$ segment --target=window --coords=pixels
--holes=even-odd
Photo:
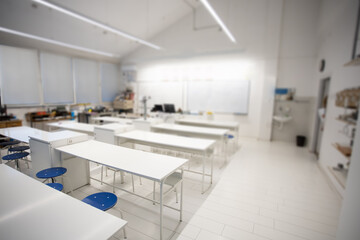
[[[23,49],[4,46],[0,46],[0,68],[1,90],[3,102],[4,104],[25,105],[29,105],[40,104],[41,101],[40,96],[40,78],[38,56],[37,51],[33,50]]]
[[[66,104],[74,102],[74,96],[73,81],[71,59],[72,58],[68,57],[46,53],[41,53],[41,74],[42,78],[44,99],[44,103],[51,104]]]
[[[74,67],[74,75],[76,87],[76,103],[99,103],[99,81],[98,64],[97,62],[83,59],[73,59]]]
[[[120,86],[119,74],[118,70],[118,66],[114,64],[105,63],[101,63],[101,73],[102,101],[105,102],[112,102],[116,96],[117,95],[119,94]]]

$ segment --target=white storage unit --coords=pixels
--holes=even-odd
[[[76,189],[89,183],[88,177],[89,171],[88,161],[68,155],[69,156],[64,155],[62,161],[61,159],[60,152],[56,151],[55,148],[81,142],[88,140],[89,136],[86,134],[65,130],[66,131],[50,132],[37,136],[30,136],[30,146],[33,172],[33,176],[36,177],[36,173],[44,169],[52,167],[57,167],[61,166],[67,168],[66,176],[71,181],[64,181],[63,183],[65,192],[69,192],[71,188]]]
[[[101,125],[95,126],[94,130],[94,134],[95,140],[107,143],[116,145],[117,144],[115,136],[117,134],[132,130],[133,130],[133,126],[129,125],[120,124],[116,123],[112,123],[112,124]]]

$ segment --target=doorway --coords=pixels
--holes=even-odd
[[[322,138],[323,137],[324,125],[326,121],[327,104],[330,85],[330,77],[328,77],[321,80],[320,79],[320,83],[318,95],[318,100],[316,110],[316,116],[314,132],[314,138],[312,149],[313,151],[319,160],[319,157]]]

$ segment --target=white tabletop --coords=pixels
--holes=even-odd
[[[179,158],[145,152],[122,147],[93,140],[83,142],[57,148],[56,150],[98,163],[105,165],[127,172],[147,178],[152,180],[159,181],[163,180],[177,169],[183,165],[189,160],[185,159]]]
[[[170,132],[176,132],[188,134],[201,135],[207,136],[222,137],[230,130],[226,129],[214,128],[199,127],[195,126],[191,126],[175,124],[163,123],[164,124],[160,124],[152,126],[152,129],[158,130],[162,130]]]
[[[58,128],[70,130],[84,132],[89,134],[93,134],[94,132],[94,127],[97,125],[82,123],[80,123],[72,121],[61,121],[57,122],[51,123],[46,124],[51,127],[58,127]]]
[[[231,129],[237,128],[239,127],[239,123],[234,121],[222,121],[208,120],[202,119],[182,118],[184,119],[180,119],[176,120],[176,122],[186,124],[197,125],[213,127],[224,128],[233,128]]]
[[[133,122],[133,120],[129,119],[120,118],[116,117],[94,117],[93,120],[98,121],[109,122],[123,124],[132,124]]]
[[[150,132],[146,131],[134,130],[126,133],[116,134],[115,136],[129,141],[133,141],[140,142],[146,144],[155,144],[160,146],[169,147],[180,148],[186,150],[204,152],[212,148],[215,143],[215,140],[202,139],[186,137],[173,135]]]
[[[3,164],[0,167],[0,190],[1,194],[0,215],[0,239],[12,240],[25,239],[33,239],[44,240],[50,239],[54,240],[73,239],[91,239],[95,240],[102,239],[107,239],[127,224],[123,220],[93,207],[54,189]]]
[[[100,125],[95,126],[95,129],[99,129],[111,131],[116,132],[122,132],[127,131],[133,128],[132,126],[116,123],[112,123],[108,124]]]
[[[18,127],[4,128],[0,129],[0,134],[11,138],[22,142],[29,143],[29,136],[40,137],[41,137],[48,134],[48,132],[37,129],[24,126],[20,126],[22,127]]]
[[[83,133],[75,132],[77,131],[61,130],[63,131],[49,132],[44,132],[43,134],[39,135],[31,135],[30,138],[33,139],[47,143],[49,143],[60,140],[79,137],[86,138],[84,137],[88,138],[88,135]]]

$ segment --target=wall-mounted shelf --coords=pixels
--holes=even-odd
[[[356,121],[350,121],[345,119],[337,118],[336,119],[336,120],[346,123],[350,125],[356,126]]]
[[[351,61],[344,64],[344,66],[356,66],[360,65],[360,58],[358,58],[351,60]]]
[[[332,145],[345,157],[349,160],[350,160],[351,154],[351,147],[343,146],[338,143],[333,143]]]

